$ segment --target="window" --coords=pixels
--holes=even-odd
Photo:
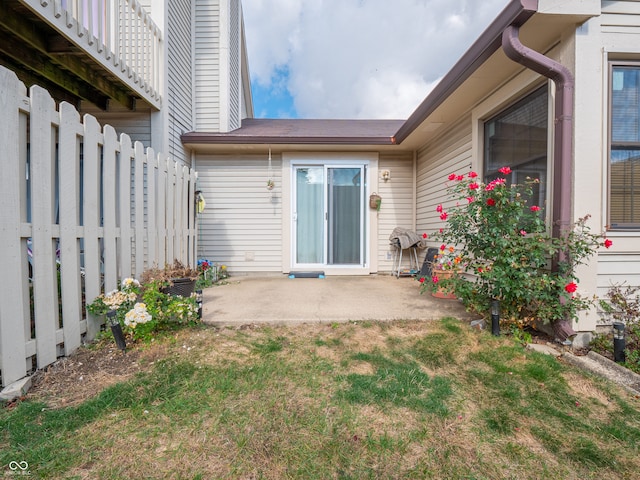
[[[512,172],[507,180],[509,184],[514,183],[523,184],[527,177],[541,180],[528,203],[546,208],[547,183],[548,121],[548,91],[546,85],[519,101],[486,122],[484,126],[484,182],[489,182],[501,175],[498,170],[503,167],[507,166],[511,168]]]
[[[613,65],[610,69],[610,83],[611,87],[610,102],[610,121],[609,186],[609,224],[612,229],[640,229],[640,65]]]

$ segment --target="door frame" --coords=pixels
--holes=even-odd
[[[283,188],[282,203],[282,257],[283,273],[288,273],[295,269],[293,257],[295,249],[294,241],[293,216],[294,207],[293,202],[293,195],[295,179],[293,175],[294,166],[310,165],[308,166],[333,165],[338,166],[365,165],[364,196],[364,234],[366,239],[364,257],[364,265],[349,265],[339,266],[323,265],[322,269],[326,275],[367,275],[373,272],[377,272],[377,261],[378,251],[377,242],[378,220],[378,211],[369,208],[367,198],[378,189],[378,154],[369,152],[357,153],[333,153],[283,152],[282,157],[282,182]]]

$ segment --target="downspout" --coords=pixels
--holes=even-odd
[[[552,234],[553,238],[559,238],[568,232],[571,226],[572,156],[574,81],[572,74],[568,69],[559,63],[523,45],[519,39],[519,27],[512,25],[504,30],[502,37],[502,48],[508,58],[552,80],[556,86],[554,121],[553,195],[552,224]],[[576,333],[572,328],[570,322],[565,320],[554,326],[554,330],[561,341]],[[557,257],[559,262],[567,259],[567,252],[561,251]]]
[[[502,41],[502,47],[508,58],[554,81],[556,89],[554,120],[555,131],[554,138],[553,187],[552,235],[557,238],[570,229],[571,219],[571,195],[573,112],[573,96],[574,82],[572,74],[567,68],[555,61],[523,45],[518,39],[519,27],[510,26],[503,32]]]

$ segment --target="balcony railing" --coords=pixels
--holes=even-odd
[[[149,15],[137,0],[20,0],[62,34],[71,42],[91,56],[153,106],[160,108],[161,104],[160,89],[160,59],[162,34]]]

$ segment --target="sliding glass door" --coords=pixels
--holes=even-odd
[[[299,267],[346,266],[362,266],[365,262],[365,218],[364,214],[365,182],[365,165],[336,166],[332,165],[303,165],[294,167],[294,211],[293,216],[294,230],[294,266]]]

